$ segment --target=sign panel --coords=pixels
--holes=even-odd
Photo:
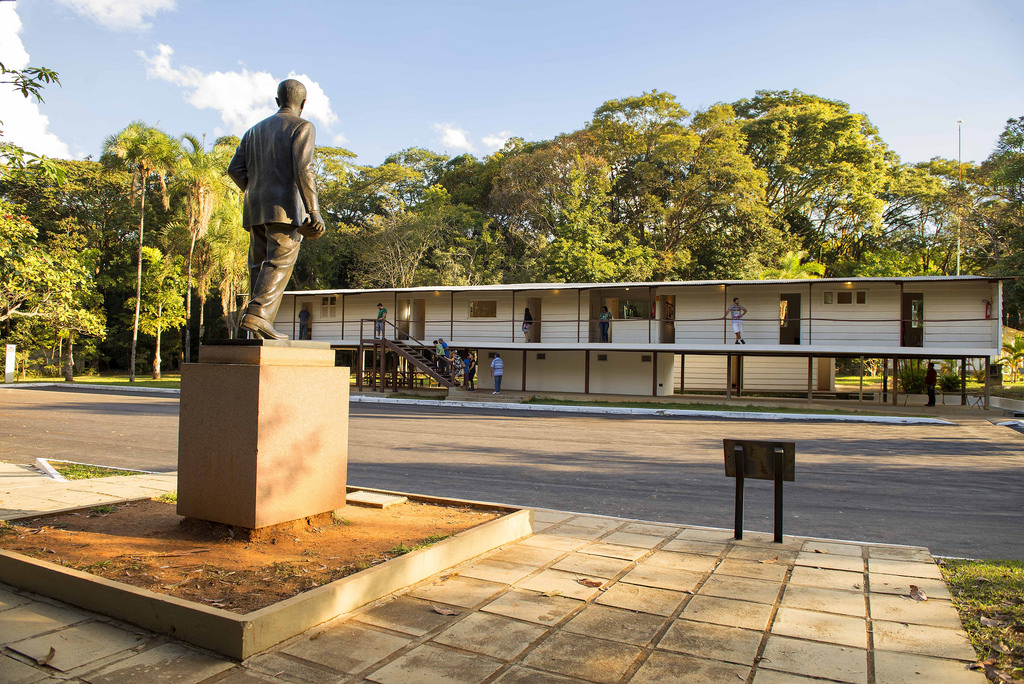
[[[726,477],[736,477],[736,446],[742,447],[744,456],[743,469],[744,478],[775,480],[775,448],[781,448],[783,452],[783,481],[795,481],[795,442],[762,441],[758,440],[741,440],[723,439]]]

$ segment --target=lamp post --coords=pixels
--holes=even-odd
[[[961,275],[961,235],[962,213],[958,205],[957,226],[957,242],[956,265],[956,275]],[[963,120],[957,120],[958,130],[958,189],[962,192],[962,135],[961,133]]]

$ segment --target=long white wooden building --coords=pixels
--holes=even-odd
[[[525,284],[358,290],[287,291],[274,325],[295,340],[300,334],[299,311],[311,312],[307,338],[330,342],[335,349],[363,352],[352,357],[356,371],[378,363],[368,351],[375,346],[372,321],[381,302],[389,312],[385,338],[413,343],[443,338],[457,351],[472,350],[478,354],[480,388],[490,387],[487,368],[495,352],[501,355],[505,368],[503,389],[664,396],[683,391],[824,393],[834,391],[834,359],[841,357],[867,357],[894,363],[898,359],[987,360],[1001,352],[1001,279],[992,276],[926,276],[922,277],[739,281],[701,281],[595,284]],[[735,297],[745,309],[743,344],[737,344],[725,311]],[[607,342],[602,341],[600,316],[603,306],[612,314]],[[528,307],[534,321],[525,340],[521,325]]]

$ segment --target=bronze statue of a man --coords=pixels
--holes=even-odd
[[[289,79],[279,83],[276,101],[280,108],[277,113],[258,123],[246,132],[226,172],[244,193],[243,208],[243,226],[250,234],[249,264],[250,278],[250,300],[240,325],[253,336],[269,339],[287,339],[287,335],[274,330],[273,323],[297,258],[303,235],[314,241],[324,234],[325,227],[319,212],[318,199],[312,169],[315,138],[315,126],[300,117],[306,98],[306,87],[297,80]]]

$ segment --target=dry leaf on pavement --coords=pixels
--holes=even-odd
[[[437,606],[432,606],[434,612],[441,615],[450,616],[454,616],[459,615],[459,612],[450,609]]]

